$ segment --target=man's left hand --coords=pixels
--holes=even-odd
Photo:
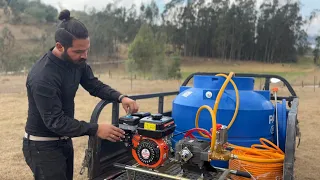
[[[127,114],[130,113],[130,114],[132,113],[136,113],[139,109],[139,107],[135,100],[133,100],[127,97],[124,97],[121,102],[123,107]]]

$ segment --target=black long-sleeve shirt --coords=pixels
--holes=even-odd
[[[86,90],[93,96],[103,99],[117,101],[121,93],[98,80],[93,74],[92,70],[87,63],[77,66],[67,61],[61,60],[52,53],[51,49],[47,53],[34,64],[29,73],[26,81],[28,100],[29,104],[28,111],[28,116],[25,130],[28,134],[45,137],[59,137],[64,136],[73,137],[77,137],[85,135],[95,135],[98,127],[98,125],[74,118],[74,98],[80,84]]]

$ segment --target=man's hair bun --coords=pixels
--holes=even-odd
[[[60,42],[65,48],[72,47],[74,38],[75,39],[85,39],[89,37],[88,31],[84,24],[78,20],[74,17],[70,17],[70,11],[66,9],[60,12],[58,17],[61,22],[57,24],[57,29],[55,35],[55,40],[56,42]]]
[[[58,19],[61,20],[66,20],[66,21],[70,20],[70,11],[68,10],[64,10],[60,12]]]

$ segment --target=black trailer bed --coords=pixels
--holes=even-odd
[[[116,177],[112,178],[114,180],[134,180],[132,179],[141,180],[170,180],[171,178],[160,177],[160,176],[149,174],[143,172],[139,172],[132,170],[124,170],[123,173]],[[181,167],[177,164],[168,164],[165,169],[160,167],[157,171],[157,172],[169,175],[176,176],[181,172]],[[219,171],[215,172],[212,172],[204,174],[202,179],[209,179],[214,180],[225,179],[225,176],[222,176],[223,172]],[[201,178],[201,174],[200,172],[190,171],[184,171],[183,176],[180,177],[184,177],[183,178],[195,180]],[[138,168],[142,169],[141,167]]]

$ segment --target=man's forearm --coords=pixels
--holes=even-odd
[[[97,82],[102,84],[97,85],[101,87],[98,91],[96,95],[98,97],[105,100],[119,101],[119,99],[122,94],[116,90],[107,85],[102,83],[103,82]]]
[[[118,101],[120,96],[121,96],[121,93],[100,81],[97,77],[95,77],[90,66],[88,65],[86,65],[85,69],[84,69],[80,84],[85,88],[92,96],[98,97],[101,99],[105,100]]]
[[[83,121],[79,121],[75,119],[69,117],[65,115],[61,115],[55,116],[57,115],[51,115],[53,116],[44,117],[44,122],[47,128],[59,135],[64,136],[73,137],[77,137],[85,135],[89,135],[91,136],[96,134],[98,128],[98,124],[90,123]]]

